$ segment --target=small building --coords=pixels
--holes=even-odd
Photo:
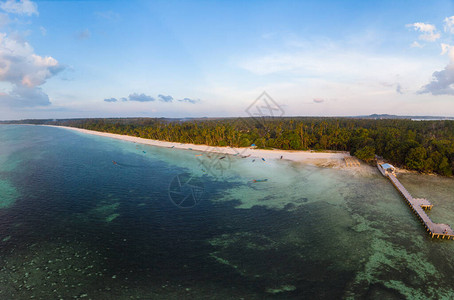
[[[390,174],[395,175],[396,169],[395,167],[390,164],[386,163],[380,164],[379,162],[378,164],[378,168],[383,175],[383,176],[387,177]]]

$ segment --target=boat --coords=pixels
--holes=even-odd
[[[269,180],[267,179],[257,179],[252,181],[255,183],[256,182],[266,182]]]

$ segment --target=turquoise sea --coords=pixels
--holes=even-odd
[[[194,151],[160,148],[78,133],[67,129],[37,126],[0,125],[0,299],[308,299],[454,299],[454,241],[432,240],[389,181],[373,168],[360,173],[347,169],[323,168],[284,161],[266,161],[230,156],[223,158]],[[435,205],[429,215],[434,221],[454,225],[454,179],[405,173],[398,178],[415,197],[426,197]],[[264,182],[253,182],[254,179],[269,179]]]

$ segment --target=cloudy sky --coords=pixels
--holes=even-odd
[[[156,117],[247,116],[247,109],[265,90],[287,115],[315,115],[340,116],[378,113],[422,115],[454,116],[454,1],[181,1],[51,1],[9,0],[0,2],[0,119],[145,116]]]

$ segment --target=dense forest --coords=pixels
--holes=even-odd
[[[407,119],[386,119],[380,120],[345,118],[329,118],[287,117],[285,118],[237,118],[215,119],[188,119],[184,120],[172,119],[131,118],[121,119],[88,119],[27,121],[27,123],[64,125],[99,131],[130,135],[144,138],[186,143],[203,144],[214,146],[246,147],[254,144],[259,148],[275,148],[287,150],[335,150],[348,151],[353,155],[367,162],[373,162],[376,154],[398,166],[422,172],[434,172],[447,176],[452,176],[454,172],[454,121],[414,121]]]

